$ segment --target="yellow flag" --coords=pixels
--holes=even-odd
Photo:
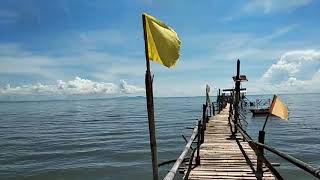
[[[165,24],[160,21],[154,17],[145,13],[143,15],[145,19],[145,29],[147,36],[148,55],[149,59],[157,62],[169,68],[175,65],[179,57],[179,52],[181,43],[176,32]]]
[[[280,118],[286,120],[288,120],[288,109],[285,103],[283,103],[275,94],[272,101],[272,103],[269,110],[270,114],[272,114],[279,117]]]

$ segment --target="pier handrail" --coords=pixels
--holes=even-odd
[[[255,141],[251,141],[257,146],[259,146],[277,155],[291,163],[303,170],[306,171],[312,175],[318,178],[320,178],[320,168],[316,168],[294,157],[285,153],[285,152],[280,151],[275,148],[269,146],[265,144],[260,143]]]
[[[239,124],[237,124],[237,128],[238,130],[241,134],[244,140],[244,141],[248,142],[249,146],[254,150],[256,154],[260,152],[259,151],[255,143],[253,142],[255,142]],[[265,156],[260,156],[266,165],[270,170],[273,175],[279,180],[283,180],[283,179],[279,172],[276,170]]]
[[[284,159],[303,170],[320,179],[320,168],[316,168],[296,158],[281,151],[276,149],[276,148],[258,142],[253,140],[241,127],[241,126],[238,125],[237,128],[244,138],[249,144],[253,149],[256,152],[259,146],[278,156],[279,156]],[[268,160],[264,157],[263,156],[264,161],[266,161]],[[266,165],[270,164],[268,161]]]
[[[192,166],[192,162],[194,157],[195,152],[197,151],[198,153],[198,147],[197,147],[195,148],[194,148],[189,159],[189,162],[188,167],[185,174],[183,178],[183,180],[187,180],[189,176]]]
[[[209,116],[214,116],[215,112],[214,103],[205,103],[207,104],[203,104],[203,111],[202,116],[203,117],[199,118],[198,123],[194,128],[191,136],[184,149],[177,160],[176,159],[175,163],[170,170],[166,175],[163,180],[173,180],[179,167],[184,161],[186,156],[191,148],[191,146],[195,139],[197,138],[197,147],[192,150],[191,156],[189,159],[189,165],[187,169],[187,173],[185,174],[184,178],[188,178],[190,171],[191,166],[195,151],[196,152],[197,152],[195,165],[199,165],[200,163],[200,154],[199,156],[200,149],[200,145],[203,143],[204,139],[204,132],[206,128],[206,124],[208,121]]]
[[[173,180],[179,167],[183,161],[189,150],[195,138],[198,133],[198,126],[195,126],[194,128],[191,136],[183,151],[171,169],[167,174],[164,179],[165,180]]]

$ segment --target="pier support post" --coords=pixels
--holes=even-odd
[[[203,113],[202,117],[205,127],[206,130],[207,116],[207,108],[206,104],[203,104]]]
[[[221,100],[222,98],[221,103],[222,101],[221,105],[222,104],[221,110],[226,107],[225,97],[225,93],[222,93]]]
[[[262,146],[258,146],[257,161],[257,168],[256,175],[258,180],[261,180],[263,176],[263,162],[264,150]],[[263,131],[259,131],[258,142],[264,144],[265,134],[265,132]]]
[[[197,146],[197,152],[196,161],[196,165],[200,165],[200,151],[201,137],[201,122],[199,119],[198,124],[198,131]]]
[[[219,115],[221,110],[221,106],[220,99],[221,101],[220,96],[220,88],[218,91],[217,102],[218,113]]]
[[[205,122],[203,121],[202,120],[201,127],[201,139],[200,137],[201,141],[201,144],[204,143],[204,134],[206,126]]]
[[[234,117],[234,125],[235,123],[234,134],[238,133],[237,132],[237,126],[239,119],[239,108],[240,92],[240,61],[238,58],[237,63],[237,71],[235,83],[235,101],[234,108],[235,112]]]
[[[213,101],[212,104],[212,115],[215,116],[215,107]]]
[[[232,104],[230,104],[229,111],[228,122],[229,126],[231,124],[232,112]]]

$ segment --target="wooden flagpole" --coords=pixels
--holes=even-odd
[[[269,112],[268,113],[265,121],[263,126],[262,131],[264,131],[266,124],[271,113],[272,108],[274,107],[274,102],[276,97],[274,94],[273,99],[269,108]]]
[[[148,116],[149,131],[150,143],[152,160],[153,176],[153,180],[158,180],[158,173],[157,154],[157,148],[155,130],[154,112],[153,93],[153,89],[152,85],[153,83],[153,79],[151,78],[150,65],[148,53],[147,33],[146,30],[146,21],[144,13],[142,16],[143,26],[144,35],[145,47],[146,69],[145,79],[146,95],[147,106]]]
[[[264,130],[269,117],[270,113],[271,112],[269,112],[266,117],[262,130],[263,132]]]

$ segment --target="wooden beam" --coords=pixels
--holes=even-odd
[[[173,166],[169,172],[165,177],[164,180],[173,180],[179,167],[183,161],[188,152],[190,148],[192,143],[194,140],[196,136],[198,131],[198,127],[196,126],[194,129],[192,134],[190,138],[183,151]]]

